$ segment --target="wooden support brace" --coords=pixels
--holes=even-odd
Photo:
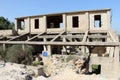
[[[86,31],[84,36],[82,42],[85,42],[87,40],[88,32],[90,31]]]
[[[28,34],[29,33],[26,33],[21,35],[8,40],[9,41],[11,41],[20,37]]]
[[[37,35],[25,41],[29,41],[43,34],[44,33],[41,33]]]
[[[53,42],[55,40],[64,33],[64,31],[62,32],[50,41],[51,42]]]

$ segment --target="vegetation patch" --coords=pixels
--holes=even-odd
[[[2,59],[2,60],[15,63],[28,65],[32,64],[33,58],[32,54],[33,48],[33,47],[29,45],[25,45],[25,50],[22,49],[22,45],[14,45],[10,46],[4,51],[1,45],[0,50],[0,55]]]
[[[43,62],[37,61],[35,61],[31,64],[34,66],[43,65]]]

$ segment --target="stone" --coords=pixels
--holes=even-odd
[[[26,65],[20,65],[20,68],[26,69],[27,68]]]
[[[33,80],[32,77],[33,76],[27,75],[25,76],[25,80]]]
[[[40,76],[34,79],[35,80],[49,80],[43,76]]]
[[[38,70],[38,74],[39,76],[43,76],[46,77],[46,75],[43,69],[44,68],[39,68]]]
[[[30,70],[27,70],[27,74],[33,76],[35,75],[35,73],[32,69],[28,69]]]
[[[85,67],[85,59],[76,59],[78,60],[74,61],[75,69],[76,67],[76,72],[81,74],[85,74],[87,71]]]
[[[5,61],[0,61],[0,68],[4,67],[5,65]]]

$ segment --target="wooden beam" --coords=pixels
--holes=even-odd
[[[31,38],[25,41],[29,41],[43,34],[45,32],[39,34],[35,36],[34,36]]]
[[[1,39],[3,39],[7,37],[5,36],[1,37],[0,38]]]
[[[38,38],[53,38],[57,36],[55,35],[43,35],[41,36],[36,37]]]
[[[83,35],[61,35],[62,38],[83,38],[85,36]]]
[[[109,31],[107,30],[90,30],[89,33],[107,33]]]
[[[64,38],[83,38],[84,35],[62,35],[59,37]],[[41,35],[43,36],[38,36],[38,38],[53,38],[57,36],[58,35]]]
[[[28,34],[29,33],[25,33],[21,35],[10,39],[7,41],[11,41],[20,37]]]
[[[64,38],[83,38],[85,36],[83,35],[62,35],[59,37]],[[88,35],[88,38],[106,38],[111,36],[103,35]],[[38,38],[53,38],[57,36],[55,35],[41,35],[43,36],[38,36]]]
[[[76,45],[81,46],[120,46],[120,42],[45,42],[31,41],[27,41],[29,42],[23,41],[0,41],[0,44],[25,44],[38,45],[61,45],[65,46],[69,45],[67,46],[71,45],[70,46],[74,45],[75,47],[75,45],[78,46]]]
[[[55,40],[65,32],[64,30],[63,32],[62,32],[50,41],[51,42],[53,42]]]
[[[88,38],[107,38],[111,36],[105,35],[88,35]]]
[[[11,39],[19,36],[7,36],[7,38],[11,38]]]

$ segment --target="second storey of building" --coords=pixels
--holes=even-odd
[[[109,18],[111,18],[110,13],[110,9],[104,9],[100,10],[94,10],[82,11],[70,12],[60,13],[50,14],[40,15],[32,16],[20,17],[15,19],[15,28],[18,32],[19,34],[24,33],[28,33],[26,32],[33,33],[40,33],[44,32],[53,33],[64,32],[62,31],[69,32],[86,32],[88,30],[101,30],[99,31],[104,30],[109,30],[110,28],[110,23],[111,19]]]

